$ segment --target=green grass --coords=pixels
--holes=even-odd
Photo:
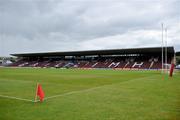
[[[159,71],[126,71],[104,70],[89,70],[67,69],[44,69],[22,68],[0,68],[0,95],[12,96],[22,98],[33,100],[34,99],[36,84],[37,82],[41,83],[47,97],[57,95],[63,95],[58,97],[46,100],[42,103],[36,103],[11,99],[0,97],[0,120],[180,120],[180,73],[176,73],[172,79],[165,75],[163,80]],[[65,94],[70,93],[72,94]]]

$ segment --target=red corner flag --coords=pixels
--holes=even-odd
[[[41,85],[39,83],[37,87],[37,91],[36,95],[39,96],[40,101],[42,102],[44,98],[45,94],[44,93]]]
[[[169,76],[172,77],[175,65],[175,64],[172,63],[171,66]]]

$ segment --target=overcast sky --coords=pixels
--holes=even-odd
[[[174,48],[180,51],[180,0],[0,0],[0,56],[7,56],[12,53],[44,52],[64,51],[87,50],[106,49],[147,47],[161,46],[161,23],[164,23],[164,26],[167,27],[168,45],[176,47]]]

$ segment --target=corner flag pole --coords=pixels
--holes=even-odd
[[[37,94],[38,86],[38,82],[36,85],[36,90],[35,95],[34,102],[37,102]]]
[[[163,74],[164,67],[163,64],[163,57],[164,59],[163,50],[163,32],[164,28],[163,27],[163,22],[162,25],[162,69],[161,73]]]

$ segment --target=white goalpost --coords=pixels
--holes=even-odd
[[[164,54],[163,55],[164,50],[163,52],[164,42],[163,38],[164,34],[163,33],[164,29],[163,22],[162,24],[162,44],[161,42],[162,48],[162,67],[161,72],[163,75],[164,71],[164,62],[163,64]]]
[[[165,28],[165,73],[168,73],[168,62],[167,57],[168,59],[167,54],[167,28]]]
[[[162,61],[162,66],[161,73],[163,74],[164,73],[168,73],[168,44],[167,40],[168,42],[167,32],[167,28],[164,29],[164,25],[163,22],[161,28],[162,26],[162,38],[161,42],[162,50],[162,59],[161,63]],[[164,31],[165,33],[165,40],[164,37]]]

